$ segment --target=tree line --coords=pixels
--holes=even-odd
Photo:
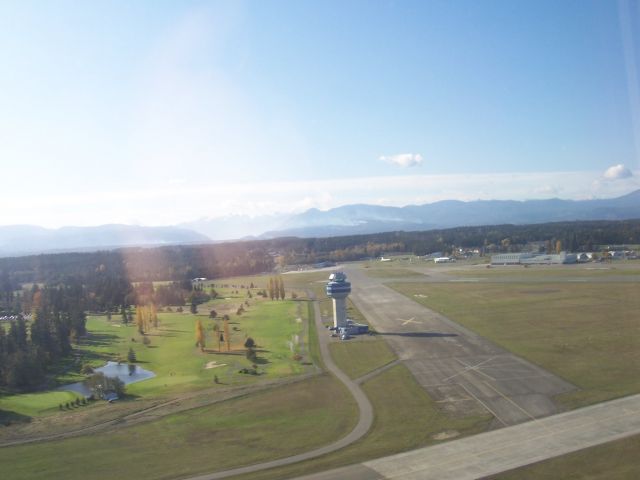
[[[29,291],[23,292],[23,298],[31,307],[31,317],[29,322],[20,314],[6,323],[0,323],[0,386],[22,391],[38,388],[46,381],[46,374],[51,366],[70,354],[72,341],[86,334],[85,295],[83,286],[77,283],[40,288],[36,285]]]
[[[191,279],[201,277],[213,279],[231,276],[272,272],[277,264],[311,264],[324,261],[346,261],[378,256],[394,252],[403,252],[423,255],[434,252],[450,252],[455,248],[483,248],[488,252],[514,250],[529,242],[547,242],[554,247],[558,239],[567,251],[592,251],[605,244],[640,244],[640,220],[598,221],[563,222],[527,225],[500,225],[467,227],[411,232],[404,231],[322,238],[306,238],[286,237],[268,240],[258,240],[207,245],[190,245],[149,248],[127,248],[110,251],[38,255],[0,259],[0,287],[5,291],[12,290],[2,285],[14,286],[30,282],[47,283],[65,282],[69,278],[78,279],[93,295],[86,306],[91,309],[107,310],[111,307],[141,303],[133,297],[142,294],[142,290],[133,286],[158,281],[172,281],[177,283],[157,288],[154,294],[161,298],[157,303],[166,304],[178,304],[183,292],[191,290]],[[0,305],[11,310],[9,299],[0,297]]]

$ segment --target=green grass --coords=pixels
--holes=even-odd
[[[261,379],[278,378],[302,373],[310,369],[292,358],[294,353],[305,351],[304,324],[307,318],[307,308],[298,309],[299,301],[272,301],[254,297],[244,314],[237,316],[236,309],[246,298],[246,291],[234,297],[229,290],[221,289],[221,298],[200,307],[198,316],[187,312],[159,313],[160,324],[158,329],[152,329],[146,334],[151,343],[145,347],[135,325],[121,325],[119,315],[108,321],[106,316],[89,316],[86,326],[91,335],[74,349],[80,357],[76,363],[68,362],[69,370],[59,375],[57,379],[62,384],[80,381],[85,377],[78,373],[81,365],[87,363],[95,367],[102,366],[107,360],[126,359],[129,348],[133,348],[140,366],[155,373],[157,377],[127,386],[127,393],[137,397],[169,396],[213,386],[214,374],[227,386],[247,383]],[[44,415],[57,412],[59,403],[68,401],[68,393],[48,391],[26,395],[0,396],[0,409],[30,416]],[[217,352],[218,346],[213,330],[214,320],[208,319],[208,312],[214,307],[220,316],[228,310],[231,318],[230,325],[232,352]],[[260,376],[240,375],[237,370],[252,365],[245,357],[244,343],[248,335],[258,343],[258,360]],[[203,353],[195,345],[195,323],[198,318],[202,321],[207,332],[207,347]],[[206,364],[213,361],[225,366],[207,369]]]
[[[443,413],[403,365],[393,367],[368,381],[363,386],[374,407],[375,419],[371,430],[363,439],[337,452],[319,458],[280,468],[234,477],[234,480],[278,480],[330,469],[433,444],[442,443],[433,436],[445,432],[457,434],[457,438],[481,432],[485,430],[491,419],[489,415],[455,418]]]
[[[366,274],[371,277],[376,278],[386,278],[391,279],[396,278],[419,277],[424,277],[424,275],[420,273],[411,270],[400,268],[375,268],[374,267],[365,269]]]
[[[640,462],[637,457],[640,450],[640,434],[612,442],[582,450],[526,466],[489,477],[485,480],[554,480],[558,479],[605,480],[635,480],[640,478]]]
[[[355,379],[360,377],[395,360],[396,356],[387,345],[383,339],[379,338],[363,338],[362,340],[358,339],[353,339],[347,342],[334,342],[329,345],[331,356],[340,369],[344,371],[350,378]]]
[[[313,363],[318,366],[325,371],[325,367],[320,350],[318,338],[318,332],[316,327],[314,307],[312,302],[307,302],[308,319],[308,336],[309,354]]]
[[[72,392],[64,391],[49,391],[51,392],[15,395],[0,397],[0,423],[3,423],[3,417],[2,410],[13,412],[23,416],[33,417],[55,412],[59,411],[59,404],[65,404],[74,400],[80,396]]]
[[[345,435],[353,428],[357,419],[355,404],[340,383],[328,375],[322,375],[284,387],[276,388],[249,396],[168,416],[156,421],[107,433],[42,443],[0,449],[0,477],[4,480],[64,478],[68,480],[85,479],[88,475],[93,479],[166,479],[235,467],[299,453],[331,442]]]
[[[560,396],[558,400],[570,409],[634,393],[640,392],[640,324],[637,319],[640,308],[639,284],[634,282],[616,283],[591,283],[585,283],[437,284],[422,284],[408,283],[391,285],[396,290],[486,337],[518,355],[522,356],[578,386],[581,390]]]
[[[640,276],[640,262],[628,260],[622,260],[611,263],[598,263],[563,265],[533,265],[528,267],[520,266],[495,266],[490,268],[482,267],[463,269],[450,269],[446,274],[458,276],[469,276],[487,278],[495,278],[515,276],[534,279],[545,278],[589,278],[596,279],[602,277],[622,276],[627,277]]]

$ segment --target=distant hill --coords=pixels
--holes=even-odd
[[[514,224],[519,225],[579,221],[640,219],[640,189],[624,196],[608,199],[575,201],[557,199],[518,201],[485,200],[465,202],[454,200],[441,201],[429,204],[395,207],[358,204],[344,206],[325,211],[311,209],[299,214],[283,214],[252,217],[241,215],[233,215],[221,218],[206,218],[170,227],[146,227],[119,225],[106,225],[95,227],[65,227],[54,230],[26,225],[0,227],[0,256],[106,249],[130,246],[152,246],[199,243],[209,243],[213,241],[254,238],[301,237],[316,237],[321,238],[398,231],[421,231],[470,226]]]
[[[91,227],[65,227],[58,229],[46,229],[41,227],[26,225],[0,226],[0,256],[25,255],[35,253],[49,253],[69,251],[88,251],[102,249],[109,249],[127,246],[154,246],[174,244],[199,243],[211,242],[208,237],[195,231],[176,227],[148,227],[121,225],[114,224]]]
[[[624,196],[611,199],[585,200],[579,201],[555,199],[518,201],[484,200],[465,202],[454,200],[441,201],[429,204],[394,207],[366,205],[348,205],[325,211],[313,209],[291,217],[283,222],[280,227],[263,233],[261,238],[273,238],[281,236],[324,237],[328,236],[377,233],[387,231],[412,231],[469,226],[508,224],[518,225],[566,221],[609,220],[622,220],[640,218],[640,189]]]

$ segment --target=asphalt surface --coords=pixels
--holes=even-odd
[[[493,427],[505,427],[558,413],[558,409],[552,400],[553,396],[575,389],[573,385],[529,362],[507,351],[437,313],[382,284],[382,279],[368,277],[365,272],[356,267],[347,267],[345,271],[352,285],[352,301],[408,368],[423,388],[448,412],[464,414],[488,412],[495,417]]]
[[[322,447],[296,455],[271,461],[214,473],[190,477],[188,480],[217,480],[233,476],[286,465],[310,459],[339,450],[362,438],[370,429],[374,419],[373,408],[359,384],[352,380],[338,368],[331,357],[328,346],[331,339],[323,325],[318,303],[314,301],[316,327],[318,331],[318,336],[321,356],[327,370],[337,377],[347,388],[356,401],[360,413],[358,422],[352,431],[340,440]]]
[[[470,480],[484,477],[593,446],[623,438],[640,433],[640,394],[611,401],[521,424],[441,444],[370,461],[351,466],[301,477],[297,480],[380,480],[384,479],[403,480]]]

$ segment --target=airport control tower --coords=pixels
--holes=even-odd
[[[326,292],[329,297],[333,299],[334,317],[334,328],[343,328],[347,327],[346,298],[351,291],[351,284],[346,279],[346,275],[342,272],[336,272],[330,275],[329,280],[326,286]]]

